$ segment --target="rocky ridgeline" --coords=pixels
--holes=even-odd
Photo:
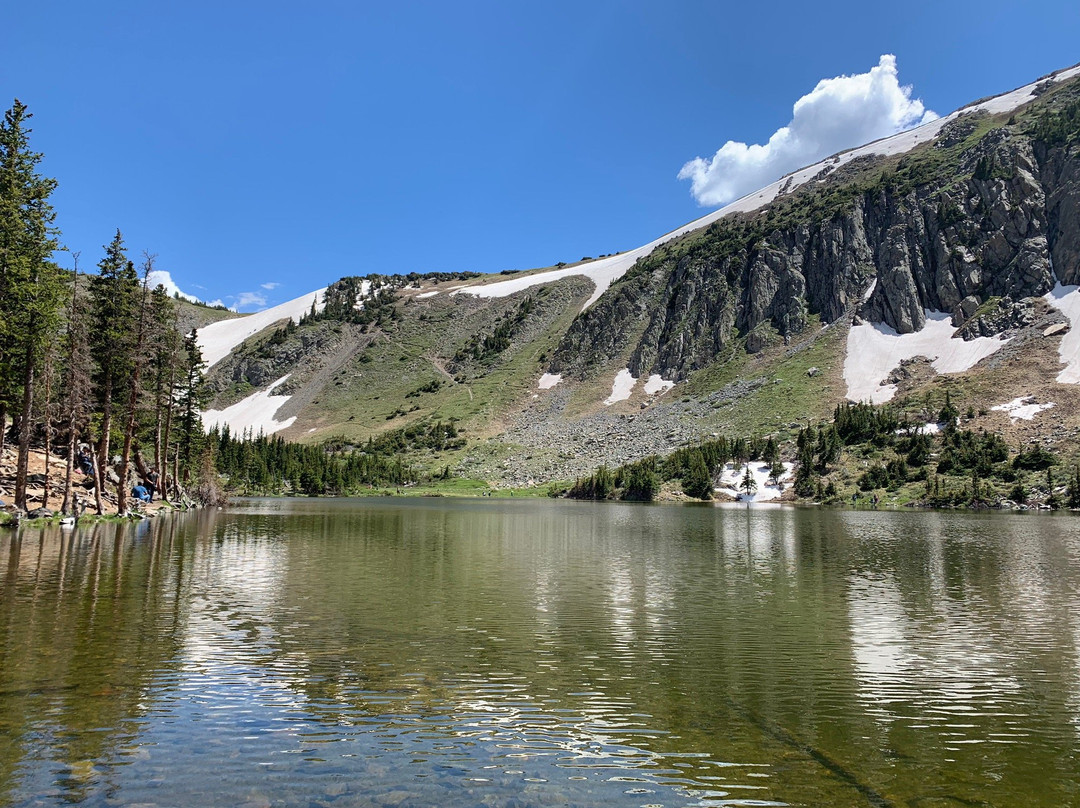
[[[826,324],[855,313],[906,334],[923,328],[926,310],[949,312],[965,338],[990,335],[1029,324],[1032,314],[1024,299],[1044,295],[1056,285],[1080,283],[1080,154],[1066,144],[1040,140],[1039,117],[1049,115],[1080,96],[1080,82],[1073,80],[1017,118],[962,117],[946,126],[936,141],[904,156],[854,160],[819,183],[810,182],[753,215],[733,215],[658,249],[629,272],[591,309],[576,320],[555,355],[550,370],[583,378],[594,368],[630,353],[629,369],[639,378],[655,373],[680,381],[741,339],[750,353],[805,331],[812,313]]]

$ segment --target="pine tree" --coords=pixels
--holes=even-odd
[[[115,403],[127,389],[132,369],[132,336],[135,332],[136,296],[139,285],[134,266],[126,257],[122,235],[118,229],[113,241],[105,247],[106,253],[99,265],[99,274],[91,279],[92,330],[90,343],[97,367],[96,382],[97,404],[101,417],[101,423],[96,468],[98,492],[103,492],[109,460],[109,453]]]
[[[1080,508],[1080,465],[1074,465],[1074,472],[1069,481],[1067,488],[1067,506],[1071,509]]]
[[[1048,496],[1044,503],[1051,509],[1056,509],[1060,507],[1060,502],[1055,492],[1055,483],[1053,478],[1052,469],[1046,468]]]
[[[180,383],[177,398],[177,405],[179,410],[178,463],[182,469],[182,479],[186,484],[189,480],[195,458],[200,448],[203,431],[200,412],[207,402],[209,392],[206,387],[203,371],[204,364],[198,343],[196,330],[192,330],[184,339],[181,357],[182,362]]]
[[[92,364],[87,341],[88,337],[84,313],[78,298],[79,275],[78,270],[79,253],[75,251],[73,279],[68,311],[65,341],[66,365],[63,378],[64,395],[62,406],[64,426],[67,432],[67,461],[65,471],[64,493],[61,509],[65,514],[74,510],[71,498],[72,477],[78,442],[87,431],[91,401],[91,382],[90,377]]]
[[[740,483],[740,488],[746,495],[748,497],[752,496],[756,491],[758,486],[751,469],[750,465],[748,464],[745,469],[744,475]]]
[[[119,471],[120,483],[118,487],[118,513],[125,514],[127,509],[129,461],[133,444],[139,400],[141,372],[145,365],[145,347],[149,301],[149,277],[153,270],[154,256],[144,253],[143,277],[136,316],[136,329],[132,346],[131,373]]]
[[[151,361],[151,370],[154,406],[154,466],[163,498],[168,498],[167,474],[168,470],[167,458],[170,436],[179,351],[181,343],[176,317],[176,308],[165,287],[159,284],[151,293],[149,324],[150,334],[150,344],[154,346]]]
[[[9,411],[17,410],[19,439],[15,495],[16,507],[25,508],[29,447],[34,424],[33,409],[36,377],[41,365],[43,351],[56,329],[61,290],[58,267],[49,259],[58,246],[54,212],[48,200],[56,186],[56,181],[39,175],[37,167],[43,155],[29,150],[28,108],[16,99],[0,125],[0,437],[5,433]]]
[[[783,463],[776,459],[770,466],[769,482],[773,485],[779,485],[780,479],[784,474],[785,470]]]
[[[939,422],[944,423],[947,429],[954,428],[959,417],[959,410],[952,404],[950,392],[946,390],[946,396],[945,403],[939,413],[938,418]]]
[[[712,479],[705,462],[703,454],[700,450],[693,450],[690,455],[688,469],[683,481],[682,489],[687,495],[704,500],[712,499],[713,491]]]

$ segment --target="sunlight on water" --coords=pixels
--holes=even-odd
[[[1076,777],[1080,700],[1080,546],[1070,518],[767,509],[520,503],[266,500],[150,523],[80,529],[71,535],[34,531],[0,537],[0,805],[109,805],[378,806],[1062,805],[1080,801]]]

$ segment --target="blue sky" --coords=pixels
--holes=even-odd
[[[248,310],[276,304],[348,274],[529,268],[632,248],[705,213],[678,172],[689,160],[710,158],[728,139],[758,145],[792,120],[792,105],[824,78],[870,71],[884,54],[895,54],[900,85],[912,85],[910,98],[941,114],[983,96],[1005,91],[1080,60],[1080,14],[1074,2],[869,3],[585,2],[267,2],[55,2],[17,3],[4,10],[5,45],[0,67],[0,103],[19,97],[34,112],[32,144],[45,154],[43,171],[61,183],[53,198],[65,245],[82,252],[81,267],[92,268],[119,227],[133,257],[148,249],[183,290]]]

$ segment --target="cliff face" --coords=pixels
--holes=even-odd
[[[741,340],[751,354],[775,340],[788,340],[808,328],[813,314],[825,324],[856,314],[906,334],[923,328],[926,309],[950,313],[965,338],[995,333],[1023,323],[1027,307],[1019,301],[1048,292],[1057,283],[1080,283],[1080,155],[1075,124],[1080,103],[1080,81],[1062,85],[1017,114],[1000,118],[963,116],[945,127],[936,141],[903,156],[856,161],[748,216],[723,218],[708,228],[662,247],[642,261],[572,325],[551,362],[551,370],[583,376],[596,364],[624,357],[636,378],[656,373],[676,381],[714,361]]]

